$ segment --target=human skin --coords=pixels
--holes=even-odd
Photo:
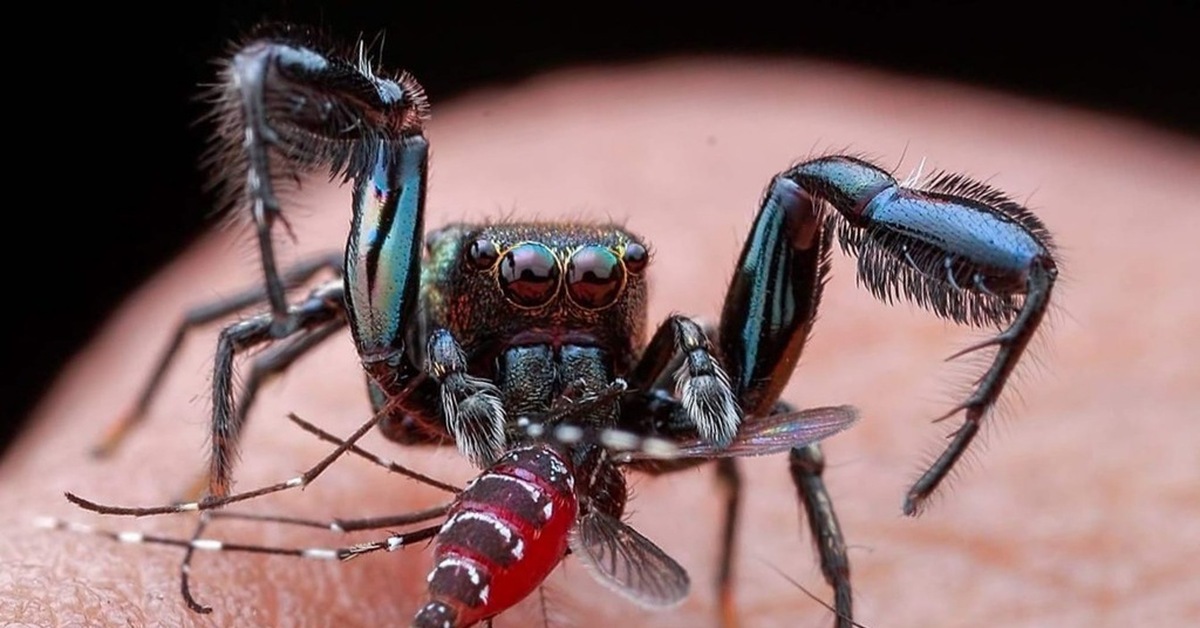
[[[676,311],[715,321],[736,257],[769,177],[800,158],[833,151],[866,155],[903,178],[926,157],[926,170],[963,170],[1006,190],[1040,214],[1060,246],[1062,276],[1035,353],[954,479],[919,519],[900,514],[903,491],[962,417],[930,424],[958,400],[984,365],[971,359],[946,365],[942,359],[988,333],[961,329],[913,307],[883,305],[854,284],[854,261],[837,253],[815,334],[784,396],[802,406],[854,403],[862,412],[860,424],[826,442],[827,481],[850,546],[857,619],[869,626],[1155,626],[1200,616],[1200,458],[1196,359],[1188,347],[1200,333],[1200,307],[1190,270],[1200,267],[1199,146],[1135,123],[953,86],[833,66],[764,60],[680,60],[624,68],[569,71],[435,105],[428,131],[433,156],[427,225],[502,217],[620,219],[653,242],[651,325]],[[193,591],[216,610],[205,617],[188,612],[178,595],[178,550],[33,527],[33,517],[49,515],[112,529],[190,535],[194,514],[135,520],[93,515],[65,502],[63,491],[118,505],[158,505],[176,497],[204,465],[213,328],[195,333],[140,430],[108,461],[87,457],[108,423],[127,409],[183,309],[256,282],[259,271],[248,231],[226,231],[201,241],[133,296],[92,344],[71,361],[0,469],[0,621],[40,625],[404,625],[421,603],[431,556],[424,545],[343,564],[227,553],[196,558]],[[571,557],[546,581],[545,603],[552,625],[698,626],[715,624],[714,572],[719,506],[710,469],[635,479],[629,522],[682,563],[694,578],[690,597],[672,611],[642,610],[600,586]],[[833,618],[775,571],[776,567],[829,600],[800,517],[783,455],[743,461],[745,514],[737,544],[736,599],[744,626],[823,626]],[[330,450],[283,419],[290,410],[338,434],[348,434],[370,414],[348,332],[268,386],[251,416],[235,475],[239,490],[292,478]],[[240,510],[326,519],[396,513],[437,504],[441,494],[347,458],[307,488],[241,505]],[[283,246],[287,258],[340,246],[348,221],[348,191],[311,183],[289,210],[299,244]],[[207,536],[277,545],[334,547],[387,535],[386,531],[349,536],[256,523],[214,524]],[[399,447],[372,434],[366,447],[436,477],[462,483],[475,474],[454,451]],[[535,596],[497,619],[498,626],[538,625],[543,607]]]

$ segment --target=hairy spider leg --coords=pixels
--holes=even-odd
[[[249,407],[262,381],[270,374],[279,372],[345,325],[345,304],[341,282],[334,282],[317,287],[307,298],[288,309],[287,328],[293,339],[273,352],[263,356],[252,368],[252,377],[247,380],[245,389],[249,394],[235,404],[234,371],[236,357],[260,345],[279,340],[273,315],[268,313],[252,317],[225,327],[219,334],[213,368],[212,393],[213,407],[207,497],[220,498],[229,494],[232,484],[232,470]]]
[[[247,205],[256,230],[267,295],[277,326],[286,327],[287,301],[277,269],[271,230],[283,216],[278,187],[279,181],[298,180],[300,174],[326,166],[332,176],[359,182],[370,179],[378,164],[404,136],[419,132],[429,107],[421,86],[409,76],[379,77],[364,61],[357,63],[319,49],[320,38],[309,29],[291,26],[272,26],[259,29],[225,61],[220,82],[211,93],[218,130],[210,157],[229,204]]]
[[[998,347],[991,364],[966,400],[941,418],[966,410],[965,420],[943,452],[907,492],[903,512],[916,516],[978,434],[980,423],[995,404],[1045,314],[1058,272],[1052,236],[1037,216],[998,190],[959,174],[943,173],[916,187],[906,187],[881,168],[854,157],[828,156],[801,163],[784,174],[810,199],[831,204],[830,221],[837,225],[843,250],[858,257],[858,278],[878,298],[889,303],[903,298],[958,324],[1002,327],[999,335],[957,353],[954,357],[993,346]]]
[[[146,417],[148,408],[160,389],[166,374],[172,365],[188,334],[195,329],[225,318],[236,313],[266,302],[267,296],[265,286],[256,286],[215,301],[198,305],[185,312],[146,380],[132,408],[108,426],[99,442],[93,447],[92,454],[101,458],[109,456],[123,443],[128,436]],[[284,272],[282,279],[285,289],[292,290],[304,284],[324,269],[331,269],[339,278],[342,273],[342,253],[326,253],[298,263]]]
[[[825,463],[823,452],[817,444],[792,448],[789,457],[789,470],[809,524],[824,580],[834,589],[835,627],[840,628],[849,628],[856,625],[851,614],[853,606],[853,593],[850,581],[850,567],[845,538],[823,478]],[[779,411],[790,411],[790,405],[781,401]]]
[[[213,97],[218,130],[211,157],[230,204],[248,204],[256,228],[273,326],[284,330],[291,324],[276,267],[271,233],[275,222],[282,217],[278,185],[324,166],[334,178],[353,182],[352,223],[345,252],[345,310],[362,363],[368,374],[374,397],[384,397],[391,416],[385,423],[384,435],[403,443],[443,443],[450,427],[461,427],[462,421],[442,416],[441,382],[417,362],[422,347],[407,347],[407,335],[417,316],[429,146],[422,132],[429,106],[421,85],[406,72],[393,77],[379,76],[364,58],[335,53],[310,29],[277,24],[256,32],[228,58]],[[467,387],[469,394],[488,395],[490,391],[484,385]],[[491,425],[502,424],[502,416],[486,415]]]
[[[741,424],[791,410],[775,404],[796,366],[813,323],[829,267],[830,236],[825,229],[821,209],[805,198],[795,183],[777,176],[767,190],[737,265],[725,301],[717,334],[720,350],[715,350],[701,326],[682,316],[672,316],[656,330],[631,378],[631,387],[645,391],[624,414],[653,425],[642,427],[658,433],[685,434],[694,429],[705,439],[718,445],[732,438]],[[733,458],[718,460],[717,477],[726,493],[717,583],[721,622],[728,627],[737,624],[732,581],[741,487],[740,474]],[[809,518],[814,537],[841,539],[829,496],[817,472],[814,480],[796,484],[807,513],[814,502],[828,504],[828,517]],[[696,460],[670,463],[651,462],[634,466],[649,473],[665,473],[696,465]],[[826,580],[837,590],[849,590],[848,570]],[[838,616],[852,617],[849,594],[839,596]],[[818,544],[822,565],[833,561],[825,552],[844,552],[844,543],[835,548]],[[820,455],[814,443],[795,455]],[[669,374],[674,373],[676,395],[672,393]],[[687,384],[699,390],[687,391]]]

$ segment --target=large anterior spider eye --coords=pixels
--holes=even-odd
[[[596,246],[587,246],[579,249],[572,255],[567,266],[567,291],[571,300],[580,306],[589,309],[600,309],[613,304],[617,299],[625,283],[626,275],[624,265],[614,252],[604,247]]]
[[[523,243],[507,251],[500,262],[498,276],[499,283],[507,298],[519,306],[528,307],[537,307],[547,304],[557,292],[560,278],[560,272],[557,260],[553,252],[543,245],[535,243]]]
[[[465,258],[468,263],[475,268],[482,270],[492,268],[499,257],[499,253],[495,245],[492,241],[484,239],[478,239],[470,244],[465,251]]]

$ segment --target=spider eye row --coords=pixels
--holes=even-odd
[[[494,270],[499,287],[508,300],[519,307],[534,308],[548,305],[559,292],[560,284],[565,283],[567,296],[573,303],[584,309],[600,310],[615,304],[626,284],[628,273],[640,273],[647,264],[649,255],[644,246],[635,242],[624,244],[618,252],[605,246],[589,245],[575,249],[564,263],[547,245],[535,242],[523,242],[501,252],[493,241],[478,238],[466,248],[465,256],[468,267],[481,271]]]

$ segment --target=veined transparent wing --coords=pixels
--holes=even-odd
[[[843,431],[855,423],[859,417],[857,409],[848,405],[806,409],[793,412],[757,417],[743,423],[735,439],[729,446],[724,448],[702,441],[697,437],[674,443],[672,447],[661,450],[650,448],[618,454],[615,458],[620,461],[683,458],[741,457],[767,455],[784,452],[794,447],[811,444]]]
[[[688,595],[690,580],[686,570],[654,543],[623,522],[607,514],[594,511],[579,518],[569,540],[570,547],[575,556],[590,567],[599,581],[638,604],[653,608],[663,608],[678,604]]]

